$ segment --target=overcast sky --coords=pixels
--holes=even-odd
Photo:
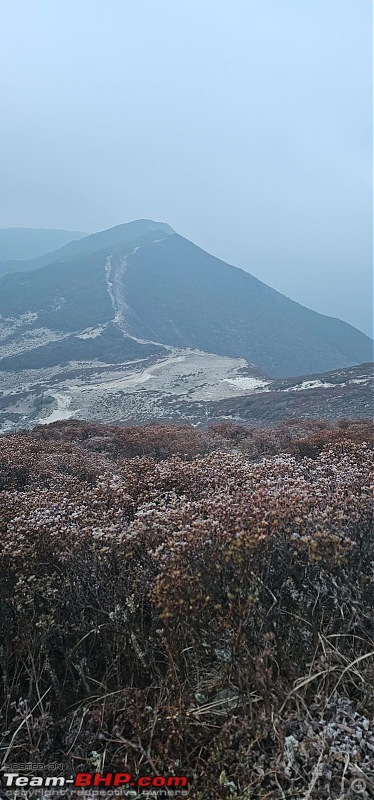
[[[0,0],[0,226],[58,227],[93,232],[142,216],[168,222],[180,233],[226,261],[242,267],[289,296],[321,312],[341,317],[367,332],[372,331],[372,2],[363,0]]]

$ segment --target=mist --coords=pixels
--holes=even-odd
[[[2,4],[0,15],[1,72],[0,227],[16,226],[61,228],[94,232],[140,217],[162,220],[209,252],[245,269],[278,290],[313,309],[343,319],[366,333],[372,334],[372,7],[366,0],[222,0],[178,2],[170,0],[139,0],[135,3],[92,0],[67,0],[59,4],[43,0],[15,0]]]

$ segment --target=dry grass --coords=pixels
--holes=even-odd
[[[372,427],[365,421],[329,427],[321,423],[298,423],[262,431],[219,425],[202,433],[186,426],[155,426],[121,429],[81,423],[61,423],[0,439],[0,552],[2,571],[0,594],[0,661],[2,669],[0,763],[63,761],[67,771],[93,767],[144,772],[189,773],[194,780],[191,796],[199,800],[234,798],[326,800],[347,797],[350,782],[364,777],[371,797],[374,744],[373,713],[374,635],[373,624]]]

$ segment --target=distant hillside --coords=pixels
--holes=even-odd
[[[92,254],[109,248],[109,250],[135,242],[147,235],[155,238],[154,234],[157,230],[162,236],[174,233],[173,229],[165,223],[148,220],[137,220],[132,222],[116,226],[110,229],[89,235],[79,233],[68,237],[47,251],[40,252],[26,257],[29,261],[18,261],[24,256],[7,256],[13,260],[0,265],[0,276],[11,272],[35,270],[52,263],[64,262],[69,259]],[[61,230],[55,233],[63,233]]]
[[[78,240],[87,235],[85,233],[74,231],[47,229],[40,229],[11,227],[11,228],[0,229],[0,262],[11,262],[19,260],[29,260],[38,257],[62,247],[73,240]],[[15,271],[11,263],[7,265],[0,263],[0,274],[4,274],[9,271]]]
[[[372,341],[358,330],[341,321],[313,312],[272,289],[253,276],[214,257],[176,233],[166,224],[149,220],[138,220],[69,243],[55,252],[27,262],[22,273],[5,275],[0,281],[0,313],[3,318],[6,342],[12,346],[15,336],[18,344],[5,351],[8,358],[0,363],[0,369],[25,369],[24,351],[26,346],[32,367],[51,366],[84,356],[71,337],[89,328],[96,331],[86,351],[90,359],[97,357],[111,361],[110,351],[105,352],[104,329],[111,323],[123,339],[123,361],[128,349],[124,341],[130,337],[142,343],[181,349],[190,348],[229,357],[246,359],[272,378],[326,371],[372,360]],[[38,338],[37,353],[29,349],[34,330],[42,332]],[[65,340],[47,357],[45,347],[51,349],[50,341]],[[121,361],[121,347],[115,344],[116,362]],[[113,336],[107,338],[107,344],[113,343]]]
[[[188,398],[181,398],[173,404],[169,403],[175,417],[178,413],[189,421],[203,420],[207,423],[225,420],[243,424],[260,425],[269,425],[288,420],[302,419],[307,420],[322,419],[334,421],[344,419],[372,419],[374,410],[374,363],[369,363],[324,373],[285,379],[276,379],[257,386],[255,390],[245,394],[238,392],[230,397],[214,401],[192,403]]]
[[[126,258],[126,268],[121,279],[122,292],[126,302],[124,322],[127,331],[135,335],[179,347],[189,347],[232,357],[242,357],[259,366],[270,376],[280,377],[321,371],[372,360],[372,342],[368,337],[344,322],[316,313],[282,295],[248,273],[216,258],[182,237],[176,234],[157,242],[148,243]],[[121,253],[112,258],[111,273],[119,278],[121,272]],[[121,304],[121,291],[117,300]]]

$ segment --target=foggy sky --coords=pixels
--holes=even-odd
[[[141,217],[165,221],[187,238],[230,263],[245,268],[275,288],[318,311],[345,319],[367,333],[372,333],[372,113],[371,58],[372,3],[368,0],[130,0],[1,0],[0,13],[0,226],[58,227],[91,232]]]

